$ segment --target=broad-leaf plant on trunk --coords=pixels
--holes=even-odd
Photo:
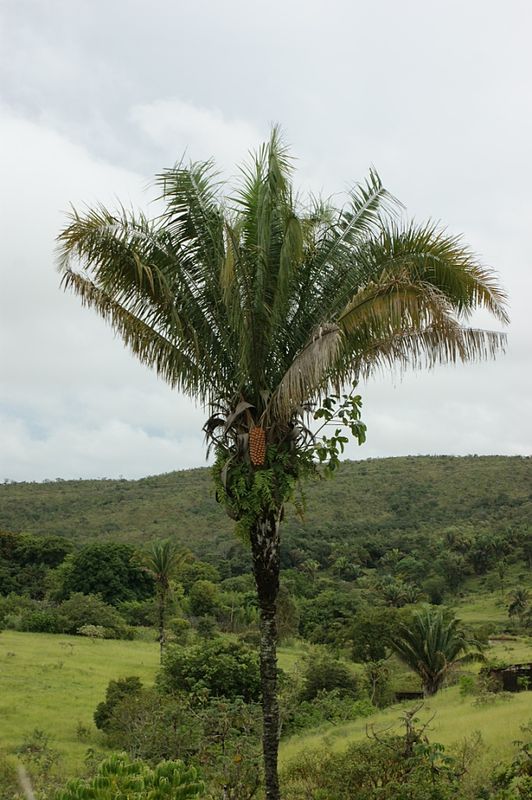
[[[273,800],[280,797],[277,769],[279,726],[276,685],[276,600],[279,587],[281,519],[286,502],[297,497],[299,481],[320,464],[333,469],[346,440],[341,424],[331,436],[316,439],[312,424],[331,423],[338,417],[361,442],[364,437],[357,394],[342,395],[343,387],[361,381],[382,367],[421,367],[493,356],[504,344],[503,334],[473,329],[465,324],[472,311],[480,306],[506,323],[505,298],[492,271],[482,267],[464,243],[432,224],[416,224],[402,219],[400,205],[386,192],[374,170],[348,194],[343,208],[313,197],[304,202],[292,189],[292,164],[276,128],[268,141],[242,169],[238,183],[226,192],[210,163],[179,164],[157,177],[163,211],[153,220],[124,208],[112,212],[101,206],[79,213],[76,209],[59,237],[59,260],[63,287],[79,295],[83,304],[100,312],[140,360],[151,367],[173,387],[211,408],[205,432],[215,451],[214,474],[217,496],[236,523],[239,535],[249,542],[260,608],[261,630],[260,653],[264,719],[264,754],[266,797]]]

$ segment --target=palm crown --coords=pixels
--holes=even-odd
[[[153,220],[122,208],[117,214],[100,206],[81,215],[73,210],[70,223],[59,236],[62,282],[109,321],[141,361],[153,367],[167,382],[204,403],[220,401],[231,406],[243,398],[252,405],[255,418],[287,420],[305,403],[331,387],[391,364],[432,365],[437,362],[474,359],[492,354],[504,341],[502,334],[470,329],[462,325],[475,308],[484,307],[505,323],[504,296],[490,271],[481,267],[470,251],[458,240],[430,224],[400,223],[397,202],[387,193],[374,171],[350,192],[345,207],[337,210],[329,203],[311,198],[305,206],[293,193],[289,156],[275,128],[269,141],[242,170],[240,183],[230,198],[224,199],[211,163],[178,165],[157,177],[165,209]],[[75,270],[72,257],[83,267]]]
[[[467,635],[461,627],[459,620],[449,615],[445,610],[429,607],[415,613],[410,621],[401,624],[391,643],[394,651],[400,659],[415,671],[421,679],[425,694],[430,696],[436,693],[453,667],[473,661],[483,660],[482,647],[478,641]]]

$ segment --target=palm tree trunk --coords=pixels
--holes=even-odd
[[[158,597],[158,614],[159,632],[160,654],[160,662],[162,665],[166,637],[165,634],[165,614],[166,598],[163,590],[159,588]]]
[[[281,510],[267,514],[256,523],[251,533],[251,544],[254,574],[259,602],[261,639],[260,644],[260,666],[263,716],[263,749],[266,795],[266,800],[280,800],[278,773],[279,719],[279,709],[277,697],[277,654],[276,601],[279,589],[280,557],[279,529]]]
[[[435,695],[438,691],[441,685],[441,681],[434,680],[432,681],[428,681],[423,684],[423,694],[424,698],[429,698]]]

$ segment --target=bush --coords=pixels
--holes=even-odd
[[[184,691],[197,693],[206,690],[213,696],[232,698],[242,697],[247,703],[257,701],[260,695],[260,684],[258,658],[256,653],[241,643],[224,641],[220,639],[187,648],[169,646],[163,658],[163,666],[158,678],[159,686],[166,691]]]
[[[199,617],[213,614],[219,606],[219,593],[218,586],[211,581],[207,580],[197,580],[190,589],[188,599],[190,615]]]
[[[3,625],[8,628],[16,629],[25,611],[30,611],[39,607],[37,602],[26,596],[17,595],[13,592],[5,596],[0,596],[0,626]],[[14,624],[16,619],[17,624]]]
[[[261,640],[261,635],[259,629],[251,629],[244,632],[238,636],[238,640],[245,644],[250,645],[255,648],[259,648]]]
[[[176,642],[182,645],[186,645],[190,639],[191,631],[191,625],[189,621],[184,618],[179,617],[175,617],[169,620],[168,626],[172,639]]]
[[[465,674],[460,677],[459,682],[459,686],[460,696],[463,697],[474,695],[479,691],[479,686],[478,688],[476,677],[470,674]]]
[[[429,743],[422,731],[415,730],[410,719],[404,736],[385,734],[376,739],[351,745],[344,753],[318,752],[303,755],[289,767],[284,776],[284,796],[288,800],[305,800],[311,797],[326,800],[403,800],[450,800],[457,797],[458,783],[463,773],[461,765],[445,754],[443,746]]]
[[[125,601],[146,599],[152,595],[154,590],[154,580],[135,559],[135,548],[130,545],[119,543],[107,542],[86,545],[71,557],[70,565],[64,576],[63,596],[67,597],[74,592],[89,595],[99,594],[105,602],[115,605]]]
[[[154,627],[157,623],[157,611],[155,599],[149,599],[142,601],[137,600],[122,602],[118,607],[119,612],[127,624],[133,626],[137,626]]]
[[[32,632],[53,633],[59,633],[64,631],[66,623],[65,619],[56,609],[50,608],[38,608],[23,613],[20,619],[18,628],[22,631]]]
[[[106,630],[104,627],[96,625],[83,625],[77,631],[78,635],[87,637],[93,639],[105,639]]]
[[[355,661],[364,662],[377,662],[386,658],[391,635],[395,630],[402,614],[394,608],[370,607],[363,607],[356,614],[351,631],[351,635],[353,642],[352,656]]]
[[[428,597],[429,601],[432,605],[441,605],[443,601],[446,589],[446,582],[444,578],[440,576],[432,576],[423,582],[422,588]]]
[[[196,703],[194,696],[183,694],[162,695],[153,689],[141,689],[138,694],[125,695],[114,707],[106,728],[106,742],[109,747],[127,752],[131,757],[140,758],[153,764],[168,758],[180,758],[191,764],[199,765],[209,784],[209,797],[219,798],[223,796],[237,800],[248,800],[255,796],[261,780],[260,757],[260,708],[256,705],[246,704],[241,700],[233,701],[221,698]]]
[[[12,800],[16,796],[19,789],[19,784],[17,776],[17,765],[14,759],[0,751],[0,800]]]
[[[110,730],[110,722],[116,707],[124,698],[133,696],[138,697],[142,690],[142,683],[137,676],[131,676],[126,678],[117,680],[111,680],[108,685],[106,691],[106,700],[99,703],[94,714],[94,721],[97,728],[106,731]]]
[[[26,735],[22,743],[15,751],[19,760],[27,770],[34,788],[38,793],[38,797],[48,798],[53,795],[53,789],[57,787],[62,773],[61,754],[51,745],[52,737],[45,731],[37,728]]]
[[[98,706],[94,716],[97,726],[104,730],[107,745],[114,750],[124,751],[133,757],[144,759],[152,763],[175,757],[189,759],[197,753],[203,737],[201,722],[198,716],[198,709],[192,709],[189,695],[162,695],[154,689],[137,689],[134,685],[130,685],[131,692],[124,686],[112,688],[111,684],[123,684],[123,681],[111,682],[109,687],[114,695]],[[126,690],[120,693],[121,688]]]
[[[301,701],[296,696],[289,699],[285,697],[282,706],[283,721],[282,728],[282,736],[290,736],[299,731],[318,727],[326,723],[332,723],[339,724],[359,718],[369,716],[375,712],[375,708],[368,699],[357,699],[347,696],[338,690],[327,691],[320,691],[312,701],[305,700]]]
[[[304,685],[300,695],[302,700],[313,700],[321,692],[337,691],[341,695],[348,695],[354,698],[359,692],[358,682],[356,677],[347,665],[346,665],[325,655],[317,658],[311,658],[307,663],[304,673]]]
[[[89,624],[105,628],[105,638],[133,639],[133,632],[125,623],[122,617],[115,608],[107,604],[99,596],[76,593],[59,605],[59,612],[64,621],[63,633],[76,635],[81,628]]]
[[[217,627],[216,622],[214,618],[210,616],[204,616],[199,618],[196,622],[196,629],[198,636],[204,639],[212,639],[216,635],[217,631]]]

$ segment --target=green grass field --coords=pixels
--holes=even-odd
[[[0,634],[0,749],[11,752],[21,744],[24,738],[37,729],[43,730],[52,737],[51,745],[61,752],[64,771],[71,774],[82,762],[88,746],[99,746],[100,738],[92,719],[96,706],[104,697],[109,680],[136,674],[147,684],[152,684],[159,665],[159,648],[155,641],[138,641],[92,640],[74,636],[26,633],[6,631]],[[305,654],[305,649],[300,645],[279,648],[279,664],[285,670],[290,672]],[[90,735],[80,740],[77,733],[78,724],[90,729]]]
[[[93,724],[92,715],[98,702],[102,700],[109,680],[136,674],[147,683],[153,682],[158,665],[158,646],[155,642],[133,641],[94,641],[80,637],[46,634],[35,634],[5,631],[0,634],[0,748],[11,752],[36,728],[44,731],[52,737],[51,745],[61,752],[65,773],[71,773],[81,764],[87,748],[98,743],[98,734]],[[79,741],[77,729],[79,723],[91,729],[91,737],[85,741]]]
[[[0,634],[0,749],[12,753],[34,729],[41,729],[52,737],[51,746],[61,752],[64,775],[75,773],[82,763],[88,747],[101,747],[100,735],[93,724],[92,716],[98,702],[103,699],[109,680],[136,674],[147,684],[153,683],[160,655],[155,641],[94,641],[78,637],[5,631]],[[436,715],[431,725],[431,739],[450,745],[478,730],[489,747],[501,755],[519,735],[519,726],[532,717],[531,693],[517,694],[507,701],[497,701],[492,705],[475,707],[471,698],[462,699],[456,686],[442,692],[422,709],[420,715],[424,720],[435,711]],[[327,747],[338,750],[365,736],[366,723],[374,724],[379,728],[398,723],[401,706],[394,706],[369,718],[336,727],[331,726],[290,739],[281,745],[281,759],[283,763],[310,749]],[[517,639],[497,641],[489,654],[510,662],[532,659],[531,641]],[[309,650],[303,643],[279,648],[279,664],[285,671],[292,671]],[[78,724],[91,731],[82,740],[78,735]]]
[[[447,746],[458,744],[465,738],[479,730],[484,742],[495,758],[502,758],[512,750],[512,742],[520,737],[520,726],[532,719],[532,705],[530,692],[524,692],[513,695],[510,699],[498,700],[484,706],[475,706],[472,697],[462,698],[457,687],[451,687],[442,691],[435,697],[424,703],[418,715],[422,723],[435,716],[428,729],[429,738]],[[280,755],[283,764],[310,750],[322,750],[326,748],[333,751],[343,751],[350,743],[365,739],[367,726],[372,724],[377,732],[389,729],[399,729],[401,710],[416,705],[411,702],[390,707],[370,717],[342,725],[326,727],[308,734],[294,737],[282,744]]]

